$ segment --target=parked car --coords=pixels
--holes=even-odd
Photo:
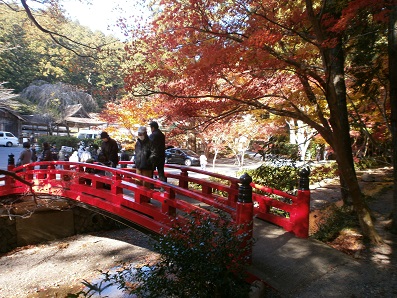
[[[188,149],[172,148],[165,150],[165,163],[171,164],[171,163],[175,164],[179,164],[189,166],[196,165],[200,165],[199,159],[199,155],[193,151]]]
[[[19,145],[19,141],[17,137],[16,137],[10,132],[0,131],[0,145],[3,146],[11,147],[13,146],[17,146]]]
[[[96,139],[100,138],[100,135],[101,131],[95,130],[80,130],[77,135],[77,138],[82,139]]]

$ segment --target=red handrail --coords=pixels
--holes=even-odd
[[[212,206],[230,214],[230,219],[238,224],[246,224],[253,218],[247,218],[247,212],[278,225],[300,237],[308,237],[308,227],[310,196],[310,190],[299,190],[296,196],[279,190],[251,183],[251,187],[260,190],[266,194],[252,193],[253,208],[252,212],[242,207],[238,200],[240,179],[191,167],[172,165],[165,165],[169,169],[178,169],[179,173],[165,172],[166,176],[169,181],[173,179],[177,180],[177,185],[170,184],[136,174],[133,168],[116,169],[96,164],[53,161],[51,162],[36,162],[11,169],[19,176],[34,183],[33,190],[37,193],[43,193],[67,197],[105,210],[125,218],[156,232],[169,229],[172,221],[175,217],[187,214],[194,210],[202,212],[208,212],[205,207]],[[26,192],[28,187],[13,179],[5,179],[0,177],[0,195],[15,194]],[[142,180],[148,182],[158,189],[163,188],[164,192],[151,189],[139,185]],[[216,178],[216,182],[192,176],[192,172]],[[273,212],[274,207],[290,215],[286,217],[278,215]],[[276,195],[283,200],[274,199],[270,195]],[[127,165],[132,162],[122,162]]]

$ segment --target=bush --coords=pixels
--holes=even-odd
[[[332,163],[321,164],[311,168],[310,178],[310,182],[312,183],[319,182],[325,179],[339,177],[339,175],[338,166],[336,162],[332,162]]]
[[[58,149],[60,150],[61,146],[66,146],[70,147],[77,148],[79,143],[81,140],[75,137],[61,136],[40,136],[37,141],[41,148],[44,142],[48,142],[50,145],[55,144]]]
[[[164,236],[160,236],[154,244],[155,250],[159,252],[161,256],[155,264],[148,264],[142,267],[120,271],[114,276],[104,273],[106,279],[130,294],[135,294],[139,297],[173,297],[177,298],[238,297],[248,297],[251,285],[245,282],[248,263],[248,255],[253,242],[249,241],[248,245],[244,245],[244,239],[246,235],[237,233],[238,227],[229,225],[225,214],[215,218],[192,211],[187,222],[177,223]],[[89,290],[88,292],[81,292],[76,295],[70,295],[67,297],[76,297],[80,294],[88,295],[94,290],[99,291],[104,284],[102,280],[97,286],[85,283]]]
[[[250,175],[255,183],[267,186],[273,188],[285,191],[289,191],[297,188],[300,179],[299,174],[300,169],[292,166],[282,166],[280,167],[262,164],[259,168],[251,170],[246,170],[238,172],[238,176],[240,176],[244,173],[246,173]],[[309,168],[311,172],[309,178],[311,183],[318,182],[324,179],[338,177],[338,170],[337,163],[326,163]]]
[[[132,292],[140,295],[149,293],[148,297],[247,297],[251,286],[244,281],[246,269],[248,262],[247,254],[250,250],[248,246],[243,245],[244,234],[237,235],[237,228],[229,225],[222,217],[212,218],[193,211],[187,224],[176,224],[165,236],[161,236],[155,244],[155,248],[162,256],[157,264],[145,268],[138,269],[136,278],[140,285]]]
[[[357,215],[352,209],[348,207],[344,207],[338,208],[334,206],[328,211],[328,215],[323,221],[318,224],[318,231],[312,235],[313,238],[323,242],[333,241],[340,233],[343,229],[350,228],[357,228],[359,227]]]
[[[378,156],[374,157],[364,157],[360,159],[355,162],[355,168],[358,170],[363,170],[371,168],[374,168],[382,166],[382,167],[391,165],[391,160],[390,160],[386,157],[381,156]]]
[[[299,179],[298,172],[298,168],[290,166],[285,166],[279,167],[268,165],[261,165],[259,168],[251,170],[246,170],[238,172],[238,176],[240,176],[244,173],[250,175],[255,183],[263,185],[285,191],[293,190],[297,187],[298,179]]]

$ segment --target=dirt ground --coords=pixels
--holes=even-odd
[[[119,267],[125,264],[146,264],[157,255],[151,251],[150,241],[148,236],[136,230],[128,228],[114,231],[99,232],[94,234],[78,235],[60,240],[37,245],[22,247],[0,257],[0,298],[22,298],[27,297],[31,298],[46,297],[66,297],[68,293],[76,293],[84,288],[83,280],[91,281],[98,279],[101,275],[101,271],[105,272],[113,268]]]
[[[389,232],[389,227],[391,223],[390,215],[393,204],[393,170],[389,167],[357,172],[362,192],[365,194],[367,203],[371,210],[376,230],[382,237],[385,243],[375,246],[365,240],[359,229],[354,227],[343,230],[337,238],[327,244],[356,258],[378,263],[381,265],[394,263],[388,258],[396,257],[397,245],[397,236]],[[333,180],[325,182],[323,187],[312,190],[312,195],[315,199],[318,196],[322,197],[323,188],[327,188],[335,193],[328,204],[324,204],[321,208],[317,208],[311,212],[311,233],[314,233],[318,227],[318,223],[329,215],[329,210],[332,210],[332,206],[342,206],[343,204],[340,199],[339,182],[337,178]]]
[[[0,298],[66,297],[68,293],[76,293],[84,287],[81,281],[97,279],[100,275],[100,270],[105,271],[127,263],[142,264],[157,256],[151,251],[150,241],[148,236],[134,229],[123,229],[114,231],[83,235],[79,235],[53,242],[20,248],[0,257]],[[390,287],[390,281],[397,279],[397,236],[390,233],[387,228],[390,223],[389,215],[392,207],[393,182],[391,168],[368,171],[358,173],[361,186],[363,191],[368,197],[368,203],[372,211],[377,231],[381,234],[385,244],[374,246],[365,241],[358,229],[345,229],[338,238],[327,244],[365,262],[375,263],[383,271],[385,287]],[[311,231],[315,231],[319,221],[323,220],[326,216],[328,208],[333,204],[340,204],[340,195],[337,180],[328,180],[315,185],[312,190],[311,219]],[[377,292],[377,297],[389,297]],[[374,297],[371,292],[368,288],[369,297]]]

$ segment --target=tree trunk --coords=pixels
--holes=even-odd
[[[389,66],[389,76],[390,92],[391,114],[391,127],[392,137],[393,159],[393,175],[394,181],[393,202],[392,223],[391,230],[393,233],[397,233],[397,6],[393,4],[390,8],[391,10],[389,18],[388,46]]]
[[[346,89],[344,77],[344,56],[341,39],[334,48],[324,50],[324,56],[326,64],[327,74],[327,99],[331,116],[329,120],[333,130],[333,141],[337,155],[337,161],[342,178],[346,184],[350,194],[354,208],[358,216],[361,228],[365,236],[369,238],[374,243],[379,243],[383,241],[376,231],[371,218],[370,211],[362,195],[355,172],[349,131],[350,131],[348,116],[346,97]]]

